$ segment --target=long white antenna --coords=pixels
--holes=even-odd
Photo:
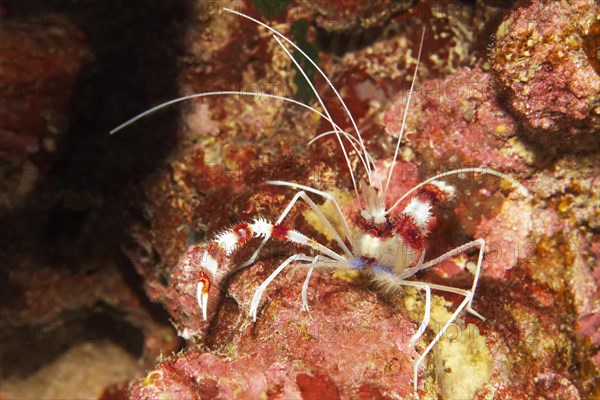
[[[302,68],[297,61],[283,44],[277,36],[273,36],[273,37],[281,47],[300,72],[308,84],[315,95],[328,118],[332,121],[332,118],[327,108],[310,80]],[[336,137],[337,138],[341,148],[349,170],[355,193],[357,200],[362,210],[362,205],[355,177],[353,172],[352,165],[349,158],[346,150],[342,140],[336,128],[335,124],[332,124]],[[367,174],[369,175],[369,179],[371,182],[370,176],[370,172],[367,167]]]
[[[342,130],[338,125],[324,114],[312,107],[294,99],[283,96],[261,92],[241,91],[230,90],[226,91],[217,91],[193,94],[180,97],[161,103],[133,117],[114,128],[109,132],[111,135],[119,131],[141,119],[159,110],[180,102],[196,98],[227,95],[236,95],[258,97],[263,97],[285,101],[305,108],[318,115],[322,118],[331,123],[340,131]]]
[[[331,88],[343,107],[349,118],[357,135],[362,148],[365,154],[365,160],[367,157],[367,151],[363,140],[359,130],[355,121],[341,96],[330,80],[317,64],[298,46],[292,41],[278,31],[266,24],[254,18],[234,10],[228,8],[224,8],[225,11],[238,15],[266,28],[289,44],[303,55],[315,68],[321,75]],[[370,167],[369,165],[368,172],[369,179],[371,176]],[[374,164],[373,168],[377,168]]]
[[[197,93],[173,99],[159,104],[131,118],[113,129],[109,132],[111,135],[119,131],[141,119],[161,109],[177,103],[196,98],[225,95],[236,95],[258,97],[264,97],[286,101],[305,108],[311,111],[332,124],[333,131],[341,142],[339,133],[343,133],[348,139],[355,151],[359,154],[359,158],[364,166],[365,162],[360,154],[360,150],[356,146],[349,138],[356,139],[341,129],[331,118],[312,107],[297,100],[282,96],[261,92],[231,91],[215,91],[213,92]],[[362,206],[351,167],[350,170],[356,195],[360,205]],[[344,151],[348,163],[349,161],[346,151]],[[369,157],[371,156],[367,153]]]
[[[389,185],[393,172],[399,151],[400,145],[402,140],[406,125],[406,121],[409,110],[411,100],[414,89],[415,83],[417,79],[417,75],[421,57],[425,34],[426,29],[424,25],[421,37],[418,54],[417,61],[411,84],[411,87],[408,96],[407,101],[404,112],[401,128],[397,142],[394,156],[383,193],[383,199],[385,199]]]
[[[475,172],[493,175],[505,179],[515,185],[524,196],[529,196],[529,192],[525,186],[509,175],[503,173],[486,167],[471,167],[467,168],[463,168],[445,172],[434,176],[420,183],[408,191],[395,202],[393,206],[386,211],[386,216],[405,199],[414,192],[423,186],[435,180],[446,176],[467,173],[471,172],[475,174]]]
[[[355,144],[359,145],[358,139],[348,133],[344,131],[337,132],[332,130],[321,133],[307,142],[307,147],[313,144],[320,139],[329,135],[341,133],[353,146],[353,147],[360,159],[364,163],[363,158]],[[381,178],[377,170],[376,169],[377,181],[380,187],[382,187],[382,183]],[[367,154],[369,158],[368,161],[375,166],[375,162],[370,154]]]

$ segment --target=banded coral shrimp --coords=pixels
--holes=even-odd
[[[256,321],[262,295],[274,279],[285,269],[292,265],[306,268],[307,272],[301,295],[304,309],[308,309],[307,291],[312,272],[316,269],[326,269],[358,271],[384,288],[408,286],[425,291],[425,311],[418,330],[410,340],[410,345],[415,345],[425,332],[431,317],[432,290],[458,294],[464,298],[445,325],[414,362],[413,381],[416,390],[419,368],[426,356],[464,309],[483,319],[471,306],[474,296],[484,255],[485,241],[480,239],[469,242],[431,260],[425,261],[425,244],[432,206],[453,199],[455,188],[439,180],[447,176],[469,173],[484,173],[506,179],[526,191],[518,182],[503,173],[486,168],[463,168],[436,175],[418,184],[387,207],[386,200],[393,169],[384,178],[367,148],[359,129],[343,99],[322,70],[307,56],[307,61],[313,65],[329,86],[352,122],[354,134],[348,133],[335,122],[318,92],[286,45],[305,55],[299,47],[273,28],[255,19],[227,8],[226,11],[248,19],[270,31],[273,38],[299,70],[316,96],[321,110],[287,97],[261,92],[239,91],[215,91],[184,96],[156,106],[114,129],[113,133],[133,122],[171,104],[194,98],[228,95],[262,97],[291,103],[308,110],[331,124],[331,130],[315,137],[311,143],[329,135],[337,140],[349,172],[360,216],[356,222],[348,220],[342,211],[342,207],[331,193],[308,186],[287,181],[269,181],[265,183],[294,189],[296,192],[274,223],[263,219],[242,223],[223,231],[207,241],[207,246],[193,244],[186,254],[186,261],[190,267],[198,270],[196,297],[204,318],[208,318],[207,313],[210,289],[220,283],[223,278],[255,263],[268,240],[288,241],[305,248],[310,252],[293,254],[280,264],[257,289],[250,304],[250,315]],[[415,274],[470,249],[478,251],[476,268],[472,286],[469,290],[411,280]],[[333,238],[335,248],[320,243],[308,236],[287,226],[284,221],[300,199],[313,212]],[[261,238],[262,242],[247,261],[232,267],[226,262],[252,238]],[[311,196],[315,196],[331,204],[335,211],[335,221],[323,213]],[[398,158],[404,126],[396,143],[392,166]],[[359,178],[351,161],[353,157],[363,169],[364,179]],[[394,212],[404,201],[412,198],[402,212]],[[408,98],[412,95],[417,74],[415,70]],[[408,100],[404,115],[405,121],[410,105]],[[333,226],[338,224],[342,227],[338,230]]]

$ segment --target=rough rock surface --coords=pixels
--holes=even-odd
[[[525,1],[518,4],[496,32],[496,42],[491,52],[492,68],[507,98],[507,104],[534,139],[555,151],[573,150],[586,151],[600,146],[600,60],[598,52],[599,44],[600,9],[598,3],[592,0],[581,0],[570,2],[540,1]]]
[[[597,270],[597,222],[600,215],[598,187],[596,183],[600,176],[598,152],[588,156],[569,155],[554,159],[546,150],[520,137],[518,123],[502,108],[490,73],[465,69],[440,80],[425,82],[422,87],[431,89],[416,94],[415,106],[407,121],[409,153],[424,156],[423,177],[436,171],[475,165],[488,166],[510,173],[529,189],[531,197],[506,199],[500,194],[505,186],[495,178],[481,179],[485,186],[467,187],[455,210],[459,217],[454,228],[458,237],[481,237],[486,239],[488,247],[482,274],[492,279],[518,285],[521,278],[527,276],[538,285],[546,286],[552,290],[544,295],[532,294],[540,303],[568,301],[563,306],[570,308],[573,344],[562,343],[578,354],[581,371],[598,370],[598,289],[600,283]],[[394,136],[399,131],[406,98],[400,98],[388,110],[385,118],[387,131]],[[580,378],[587,390],[597,390],[597,382],[586,373]],[[445,274],[451,274],[457,269],[445,264],[440,270]]]
[[[247,315],[250,302],[258,285],[288,256],[305,250],[274,241],[256,264],[228,278],[205,323],[195,301],[195,274],[182,266],[189,243],[208,242],[213,235],[239,222],[259,216],[274,221],[292,198],[293,190],[265,185],[265,180],[282,179],[329,191],[339,199],[347,216],[355,215],[350,176],[336,140],[329,136],[306,148],[306,141],[331,128],[306,110],[269,100],[236,96],[206,98],[186,106],[179,132],[180,142],[165,167],[146,181],[145,219],[131,228],[136,244],[128,249],[130,257],[144,281],[149,298],[166,306],[180,335],[189,340],[186,350],[162,359],[146,377],[132,386],[132,398],[157,398],[166,393],[178,398],[215,397],[328,398],[522,398],[531,394],[577,399],[597,392],[597,299],[590,295],[599,283],[594,261],[598,253],[597,220],[597,153],[585,158],[554,158],[519,135],[522,122],[502,106],[491,73],[475,68],[461,69],[459,65],[451,76],[422,82],[410,111],[407,134],[390,197],[398,196],[405,188],[437,172],[473,165],[490,166],[512,175],[530,190],[529,198],[518,195],[511,184],[493,177],[475,175],[448,180],[458,188],[459,199],[436,210],[435,230],[429,238],[428,259],[479,236],[488,240],[488,254],[475,296],[474,308],[488,318],[485,322],[462,313],[424,362],[419,374],[419,392],[412,392],[412,364],[462,299],[460,295],[434,295],[431,326],[414,350],[406,342],[423,316],[423,293],[407,290],[384,295],[352,274],[320,272],[311,281],[309,293],[310,315],[301,312],[302,269],[281,274],[264,293],[256,325]],[[239,18],[215,12],[202,17],[204,23],[188,33],[189,50],[181,85],[183,94],[235,88],[291,95],[296,69],[265,30]],[[393,94],[376,86],[383,81],[369,77],[366,71],[390,71],[398,67],[398,57],[368,58],[376,44],[347,54],[347,70],[323,49],[320,57],[365,133],[368,148],[382,170],[389,168],[407,96],[395,98],[385,117],[381,107]],[[475,253],[453,257],[414,279],[465,288],[470,287]],[[334,247],[303,206],[294,207],[284,223]],[[303,11],[289,12],[284,21],[273,22],[276,28],[296,39],[293,26]],[[235,253],[230,263],[245,262],[258,243],[254,240]],[[345,130],[352,130],[340,107],[332,107],[332,116]],[[329,90],[320,78],[314,80],[322,94]],[[327,94],[327,106],[338,101]],[[226,68],[235,61],[244,68]]]
[[[332,2],[326,1],[304,1],[300,3],[315,14],[313,17],[318,26],[329,31],[360,31],[375,28],[380,28],[384,26],[386,22],[394,16],[408,10],[413,6],[415,2],[411,0],[403,1],[380,0],[367,3],[359,1]]]

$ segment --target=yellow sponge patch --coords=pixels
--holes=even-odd
[[[485,338],[481,336],[478,327],[469,323],[463,330],[452,325],[434,349],[435,363],[443,399],[461,399],[473,398],[476,392],[485,384],[489,382],[490,376],[491,361],[490,354],[485,342]]]

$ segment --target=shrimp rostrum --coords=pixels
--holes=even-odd
[[[382,177],[364,142],[357,125],[340,95],[323,71],[294,43],[275,29],[253,18],[233,10],[225,9],[266,28],[304,77],[314,93],[322,111],[293,99],[261,92],[223,91],[200,93],[178,98],[159,105],[137,116],[114,129],[112,133],[159,109],[178,102],[199,97],[233,95],[266,97],[292,103],[318,115],[331,125],[331,130],[314,138],[311,142],[330,135],[336,139],[349,170],[355,196],[360,208],[356,222],[347,220],[334,196],[328,192],[292,182],[278,180],[265,183],[286,187],[295,192],[288,204],[275,221],[260,218],[238,224],[215,235],[206,245],[196,244],[191,246],[198,273],[196,297],[204,319],[206,319],[211,286],[221,283],[223,277],[252,265],[259,259],[263,247],[270,240],[291,242],[306,251],[288,256],[256,290],[250,305],[249,314],[256,321],[262,295],[274,279],[288,266],[299,266],[307,269],[301,295],[303,309],[308,311],[307,293],[309,280],[314,269],[356,270],[375,283],[376,287],[390,288],[413,287],[424,292],[425,305],[421,323],[409,342],[413,347],[422,336],[430,321],[432,290],[460,295],[464,298],[448,320],[414,362],[413,371],[414,388],[417,389],[419,368],[427,355],[463,310],[483,320],[483,316],[472,308],[485,251],[485,240],[481,238],[468,242],[426,262],[425,252],[428,228],[434,206],[454,199],[456,189],[442,179],[448,176],[472,173],[493,175],[509,181],[526,195],[528,191],[510,176],[489,168],[481,167],[463,168],[444,172],[425,180],[408,191],[390,206],[386,206],[386,196],[401,143],[417,74],[425,31],[422,36],[415,69],[390,170],[386,177]],[[414,280],[416,274],[450,258],[470,250],[476,250],[478,254],[472,284],[466,289]],[[290,53],[289,45],[306,58],[327,83],[349,117],[354,133],[347,133],[335,123],[314,86],[300,67],[300,62]],[[304,202],[328,230],[337,247],[331,248],[286,225],[286,217],[298,202]],[[254,237],[263,239],[248,261],[236,266],[224,268],[225,261]],[[335,221],[331,221],[320,209],[313,198],[333,204]],[[351,155],[357,158],[364,171],[360,180],[352,167]],[[405,199],[407,204],[401,212],[396,211]],[[339,232],[333,226],[341,226]]]

